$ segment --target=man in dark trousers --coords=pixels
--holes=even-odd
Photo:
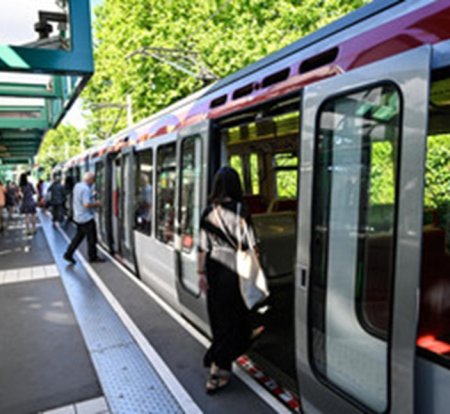
[[[73,220],[77,226],[77,231],[68,248],[64,255],[64,259],[72,264],[77,263],[72,256],[86,235],[88,243],[88,252],[89,262],[104,262],[105,260],[97,255],[97,249],[96,244],[97,240],[96,233],[96,226],[94,218],[94,210],[101,205],[100,201],[93,201],[92,186],[95,180],[95,175],[88,171],[84,176],[83,181],[76,184],[73,191]]]

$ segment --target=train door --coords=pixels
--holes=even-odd
[[[134,212],[133,207],[135,203],[135,192],[134,188],[135,184],[134,179],[135,175],[134,168],[134,156],[133,147],[122,149],[121,156],[121,189],[122,189],[119,201],[120,204],[119,209],[120,226],[119,231],[120,243],[120,255],[126,265],[133,270],[135,269],[134,258],[133,228],[134,224]]]
[[[120,225],[121,227],[120,218],[121,214],[120,211],[122,192],[122,162],[121,157],[116,155],[112,160],[112,188],[111,211],[112,240],[112,249],[113,253],[120,253]]]
[[[101,244],[105,246],[107,245],[105,231],[105,210],[103,206],[105,194],[105,167],[104,163],[102,159],[97,159],[94,165],[95,173],[95,199],[102,201],[102,205],[96,209],[96,218],[97,226],[98,240]]]
[[[99,242],[106,248],[109,250],[111,249],[111,210],[107,207],[111,205],[111,185],[110,187],[111,179],[111,164],[109,156],[105,155],[98,159],[95,163],[96,185],[95,183],[96,197],[102,204],[97,210],[97,229]]]
[[[140,278],[174,306],[178,306],[178,300],[176,292],[175,249],[175,212],[176,204],[175,200],[177,176],[176,153],[176,134],[172,133],[165,136],[137,146],[136,151],[136,166],[135,223],[134,239],[136,259]]]
[[[416,337],[417,293],[419,287],[421,216],[420,206],[423,190],[423,167],[427,120],[430,61],[430,47],[422,47],[305,88],[302,103],[302,138],[298,252],[296,282],[296,333],[297,369],[304,412],[352,413],[357,412],[413,412],[415,341]]]
[[[249,109],[244,113],[238,112],[218,121],[214,129],[217,138],[211,144],[219,142],[221,146],[221,165],[228,164],[237,171],[241,180],[244,202],[251,215],[260,253],[260,259],[269,283],[270,297],[250,314],[252,326],[265,326],[265,332],[252,345],[247,354],[255,364],[261,367],[267,376],[275,378],[280,386],[291,391],[297,391],[294,318],[295,260],[297,241],[298,179],[299,152],[300,98],[299,93],[294,93]]]
[[[178,174],[176,198],[176,235],[175,250],[177,269],[177,291],[180,302],[188,312],[195,314],[190,316],[201,320],[196,320],[206,330],[208,329],[206,323],[207,319],[205,301],[204,296],[200,295],[196,263],[197,248],[199,238],[200,214],[206,204],[207,192],[207,179],[205,179],[207,171],[207,141],[209,129],[209,121],[182,130],[178,135],[177,156]]]

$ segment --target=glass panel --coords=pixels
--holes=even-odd
[[[100,234],[101,234],[103,238],[106,233],[106,229],[105,214],[103,204],[105,200],[103,192],[104,192],[104,166],[102,162],[98,162],[95,164],[96,174],[95,191],[96,195],[95,198],[103,203],[98,210],[100,230]]]
[[[131,251],[130,211],[130,207],[132,204],[132,196],[130,193],[130,181],[129,177],[132,172],[131,170],[130,155],[126,154],[123,158],[123,194],[122,198],[123,220],[123,235],[122,233],[123,246],[127,251]]]
[[[182,247],[185,252],[190,252],[194,245],[194,240],[198,237],[199,221],[201,188],[200,185],[202,161],[201,156],[201,139],[198,137],[191,137],[183,141],[182,148],[182,172],[181,203],[181,212],[180,223],[182,242]]]
[[[253,195],[256,195],[260,193],[259,178],[258,156],[256,153],[252,153],[251,155],[250,153],[250,173],[252,192]]]
[[[150,236],[152,227],[152,217],[153,211],[152,207],[153,199],[153,153],[151,149],[137,153],[136,158],[137,166],[136,179],[135,228],[139,231]]]
[[[313,259],[311,289],[311,348],[313,364],[322,377],[372,409],[381,412],[387,408],[388,356],[388,345],[390,314],[391,281],[393,276],[393,250],[396,196],[395,189],[399,135],[399,95],[395,86],[385,85],[376,87],[327,101],[320,111],[320,127],[317,139],[313,233]],[[383,212],[382,223],[377,217]],[[379,171],[385,174],[382,178]]]
[[[421,278],[422,276],[419,331],[417,345],[425,352],[425,356],[442,363],[450,367],[450,276],[450,133],[428,136],[425,184],[424,213],[422,247],[422,257]],[[450,131],[449,113],[446,118],[446,130]]]
[[[156,232],[156,237],[161,241],[165,243],[172,243],[174,239],[174,216],[175,212],[174,205],[175,194],[176,172],[175,144],[170,144],[158,148],[157,155],[157,189]]]
[[[17,46],[33,48],[58,49],[63,49],[68,50],[71,48],[70,41],[70,35],[69,0],[15,0],[13,8],[10,3],[3,1],[0,6],[0,38],[3,44],[13,46]]]
[[[242,157],[239,155],[234,155],[230,157],[229,162],[230,167],[231,167],[237,171],[241,180],[241,184],[244,189],[244,177],[243,166]]]
[[[277,196],[282,199],[297,199],[298,170],[298,157],[296,153],[281,153],[274,155],[275,170],[276,174]]]

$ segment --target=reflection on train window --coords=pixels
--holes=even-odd
[[[104,172],[103,164],[102,162],[98,162],[95,166],[95,186],[94,190],[96,199],[101,200],[99,201],[104,201],[102,191],[103,193]]]
[[[103,206],[106,202],[104,191],[104,183],[105,177],[104,164],[101,160],[95,164],[95,185],[96,199],[101,201],[101,205],[97,211],[99,218],[100,233],[103,239],[106,232],[106,220],[105,216],[106,216]]]
[[[200,186],[201,180],[202,156],[201,158],[202,144],[200,137],[189,137],[182,142],[182,167],[181,178],[182,182],[181,189],[181,210],[180,225],[183,251],[190,252],[194,245],[194,241],[197,237],[197,233],[200,224],[199,219],[201,190]]]
[[[274,158],[277,190],[277,197],[280,199],[297,199],[297,185],[298,157],[296,153],[281,153],[279,154],[275,154]]]
[[[152,230],[152,217],[153,211],[152,207],[153,199],[153,151],[149,149],[137,153],[136,158],[137,162],[136,181],[136,192],[135,197],[136,201],[135,210],[135,229],[147,235],[150,235]]]
[[[159,147],[157,151],[157,159],[156,198],[156,235],[157,239],[165,243],[173,243],[174,237],[174,217],[175,211],[174,206],[175,194],[176,172],[175,144],[170,144]]]
[[[313,259],[311,287],[311,349],[312,361],[319,375],[375,411],[382,412],[387,406],[388,330],[390,319],[391,282],[393,275],[393,264],[396,193],[397,150],[399,141],[400,97],[396,87],[387,84],[329,100],[323,105],[319,114],[320,126],[317,142],[314,199],[315,211],[313,225]]]
[[[417,344],[423,355],[433,360],[450,366],[450,222],[450,121],[450,111],[439,110],[433,109],[430,114],[430,128],[434,127],[439,123],[438,127],[441,133],[445,128],[448,133],[428,136],[427,148],[423,224],[422,242],[421,293],[419,330]],[[441,119],[435,123],[433,117]],[[442,123],[443,119],[446,124],[444,129]]]

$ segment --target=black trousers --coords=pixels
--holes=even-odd
[[[87,237],[88,245],[88,254],[89,260],[94,260],[97,256],[97,249],[96,245],[97,241],[96,230],[96,224],[94,219],[82,224],[76,223],[77,227],[77,231],[68,248],[65,255],[69,257],[73,257],[73,254],[85,237]]]
[[[63,204],[52,204],[52,208],[53,222],[62,222],[63,220],[64,212],[64,208]]]
[[[207,292],[207,308],[213,337],[212,344],[205,354],[203,363],[205,367],[210,367],[213,361],[220,369],[231,370],[233,361],[242,354],[245,353],[250,345],[251,335],[250,313],[244,303],[240,292],[239,285],[238,275],[228,267],[208,257],[206,265],[209,288]]]

